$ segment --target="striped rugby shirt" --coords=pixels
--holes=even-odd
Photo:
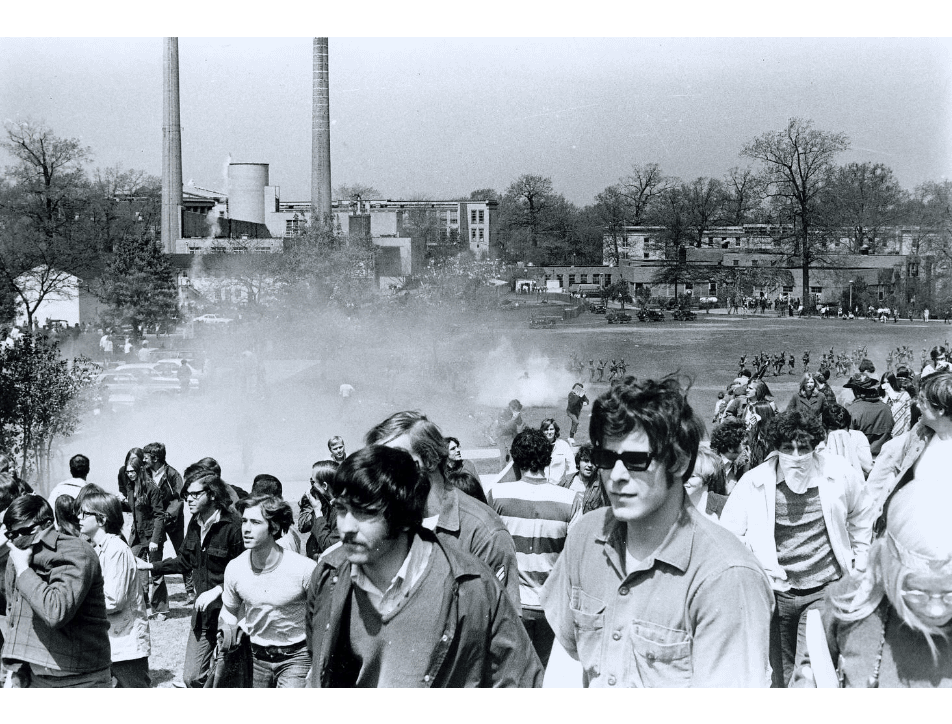
[[[540,593],[562,550],[569,528],[581,514],[582,496],[577,492],[549,483],[544,476],[525,472],[520,481],[493,484],[488,494],[488,503],[498,514],[509,531],[515,544],[519,578],[521,603],[523,608],[541,610]]]

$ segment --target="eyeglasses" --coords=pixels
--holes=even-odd
[[[198,491],[186,491],[186,498],[198,498],[207,492],[204,488]]]
[[[79,510],[78,518],[82,518],[90,516],[96,516],[96,513],[93,512],[88,510],[81,510],[80,512]]]
[[[618,460],[621,460],[627,471],[640,472],[647,470],[654,458],[654,454],[649,452],[642,452],[628,451],[620,453],[604,449],[596,449],[592,450],[591,462],[598,468],[608,470],[614,468]]]
[[[904,590],[901,595],[909,603],[919,606],[925,606],[933,600],[937,599],[946,605],[952,606],[952,591],[940,593],[930,593],[918,590]]]
[[[12,540],[23,536],[30,535],[37,528],[38,524],[35,523],[23,528],[13,529],[8,530],[8,537]]]

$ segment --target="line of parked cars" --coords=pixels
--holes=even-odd
[[[98,381],[104,389],[103,404],[113,411],[135,407],[143,401],[159,397],[178,395],[182,393],[182,380],[179,376],[183,357],[170,357],[151,362],[144,362],[123,364],[100,373]],[[188,393],[199,393],[203,390],[204,374],[186,359],[185,363],[189,373],[188,384]]]

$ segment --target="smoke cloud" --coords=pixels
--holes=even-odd
[[[485,356],[475,373],[477,400],[480,404],[497,407],[505,406],[511,399],[517,399],[526,407],[544,407],[557,406],[564,400],[575,381],[571,372],[535,350],[527,355],[518,354],[509,338],[503,338],[498,346]]]

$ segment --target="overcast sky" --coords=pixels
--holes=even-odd
[[[763,132],[782,128],[792,115],[812,119],[818,129],[846,133],[853,146],[839,160],[881,162],[891,167],[904,187],[952,176],[952,39],[798,38],[349,38],[330,37],[332,185],[359,182],[374,186],[391,199],[426,193],[429,198],[456,197],[487,186],[501,191],[524,172],[551,176],[555,189],[579,205],[592,203],[594,195],[626,174],[634,163],[658,162],[666,173],[690,180],[699,176],[722,176],[733,166],[751,163],[738,155],[744,144]],[[270,163],[270,181],[281,188],[282,201],[308,200],[310,191],[312,38],[179,38],[184,180],[223,192],[226,161]],[[92,147],[94,164],[161,172],[162,38],[110,38],[0,39],[0,119],[42,119],[60,136],[75,137]]]

